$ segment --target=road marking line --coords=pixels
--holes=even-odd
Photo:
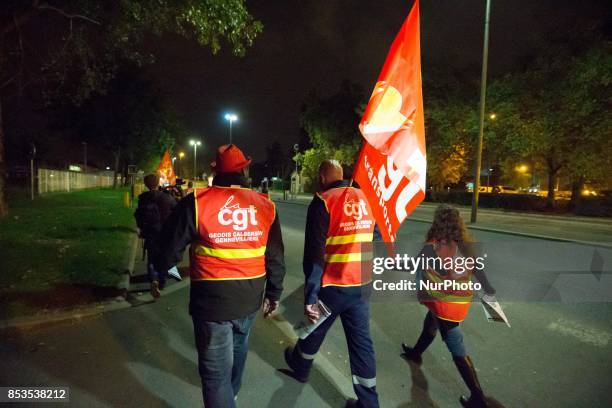
[[[560,318],[555,322],[551,322],[546,328],[552,331],[557,332],[563,335],[573,337],[577,339],[581,342],[599,347],[606,347],[612,339],[612,334],[608,332],[593,328],[589,328],[581,325],[578,323]]]

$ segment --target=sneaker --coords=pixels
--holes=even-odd
[[[156,299],[160,297],[161,293],[160,294],[159,282],[156,280],[151,282],[150,291],[152,296]]]
[[[176,266],[173,266],[172,268],[168,270],[168,275],[173,278],[177,280],[177,281],[181,281],[182,279],[182,278]]]
[[[304,375],[299,375],[299,369],[293,359],[293,347],[287,347],[284,352],[284,357],[287,364],[293,372],[293,378],[302,383],[306,383],[308,380],[308,374]]]

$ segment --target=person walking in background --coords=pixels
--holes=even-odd
[[[155,267],[159,253],[158,243],[163,223],[167,219],[177,203],[171,194],[165,192],[159,189],[159,177],[155,174],[149,174],[144,177],[144,183],[148,190],[139,195],[137,208],[134,214],[139,230],[139,234],[144,240],[144,248],[147,254],[147,273],[150,284],[151,293],[154,298],[158,298],[165,285],[167,272],[168,269],[160,270]],[[176,279],[180,280],[180,276]]]
[[[362,268],[362,244],[371,245],[375,226],[372,211],[362,191],[349,186],[343,179],[343,169],[337,161],[325,160],[319,167],[319,181],[323,191],[315,196],[309,206],[307,215],[303,266],[306,279],[305,286],[305,314],[312,323],[320,318],[319,299],[331,312],[330,316],[303,340],[299,340],[296,345],[285,350],[285,359],[298,381],[306,382],[316,355],[328,331],[336,319],[340,317],[347,340],[354,391],[359,399],[347,401],[347,406],[368,407],[379,407],[378,396],[376,389],[376,375],[375,358],[369,325],[369,303],[365,295],[370,282]]]
[[[213,167],[215,174],[211,188],[196,189],[180,202],[164,226],[161,242],[163,269],[175,264],[181,259],[185,246],[190,245],[190,268],[191,286],[189,310],[193,321],[204,404],[210,408],[234,407],[240,388],[247,355],[249,333],[258,310],[263,305],[264,318],[270,317],[278,308],[285,274],[284,253],[280,224],[274,203],[264,195],[246,188],[246,172],[250,162],[236,145],[231,144],[219,147]]]
[[[422,354],[433,341],[439,331],[451,354],[454,362],[461,376],[471,393],[470,398],[460,397],[460,403],[466,407],[486,407],[486,401],[472,361],[465,349],[460,324],[467,316],[473,295],[471,291],[465,290],[418,290],[419,301],[429,309],[424,321],[422,332],[413,348],[402,343],[402,348],[407,359],[419,365],[422,363]],[[433,223],[427,234],[426,243],[419,256],[429,259],[441,258],[443,265],[448,264],[445,260],[455,260],[459,257],[476,257],[472,241],[468,233],[458,210],[448,205],[441,205],[436,210]],[[452,280],[462,283],[469,282],[473,273],[482,285],[486,294],[491,296],[495,294],[495,290],[488,281],[483,269],[460,270],[456,268],[448,270],[417,270],[417,281],[440,282]]]

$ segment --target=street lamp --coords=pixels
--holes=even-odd
[[[201,145],[201,141],[197,140],[190,140],[190,146],[191,144],[194,148],[194,171],[193,175],[194,179],[196,179],[197,171],[196,173],[197,153],[197,147]]]
[[[478,142],[475,171],[475,176],[472,202],[471,215],[470,219],[473,224],[477,221],[478,202],[480,183],[480,176],[482,160],[483,137],[484,129],[485,106],[486,96],[486,85],[488,62],[489,34],[490,16],[491,0],[486,0],[485,22],[484,27],[483,52],[481,76],[480,102],[479,105],[479,125]]]
[[[172,158],[172,165],[174,165],[175,160],[176,162],[177,157],[175,156],[173,157]]]
[[[491,120],[495,120],[497,116],[496,113],[491,113],[489,116],[489,117]]]
[[[228,113],[226,114],[225,115],[225,119],[229,121],[229,141],[231,145],[232,143],[232,126],[233,122],[238,120],[238,118],[236,114],[232,113]]]
[[[182,160],[184,158],[185,154],[184,152],[180,152],[179,155],[179,159]]]

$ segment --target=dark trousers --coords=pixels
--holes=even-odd
[[[163,288],[166,282],[167,271],[157,271],[154,265],[156,262],[159,255],[159,250],[155,242],[157,241],[153,238],[147,238],[144,242],[144,247],[146,251],[147,255],[147,274],[149,282],[158,281],[161,287]]]
[[[198,353],[198,366],[202,384],[204,406],[211,408],[235,408],[234,398],[240,390],[242,376],[247,358],[249,333],[256,316],[256,312],[242,318],[228,321],[206,321],[192,315],[194,327],[196,345]]]
[[[300,374],[308,374],[312,366],[315,357],[328,331],[336,319],[340,317],[347,341],[354,390],[362,407],[379,407],[378,396],[376,390],[376,377],[375,356],[369,328],[369,305],[367,299],[362,298],[362,294],[348,295],[333,287],[327,287],[320,290],[319,297],[332,313],[321,325],[304,340],[299,340],[294,349],[293,356],[300,370]]]

